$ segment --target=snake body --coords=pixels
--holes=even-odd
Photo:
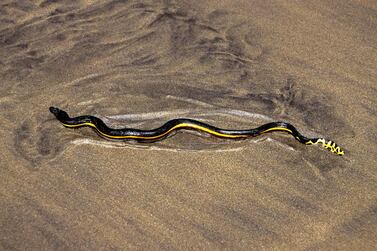
[[[304,136],[291,124],[284,122],[272,122],[253,129],[243,130],[234,130],[222,129],[196,120],[185,118],[172,119],[168,121],[160,127],[149,130],[131,129],[133,128],[114,129],[109,127],[100,119],[94,116],[86,115],[71,118],[66,112],[58,108],[50,107],[49,109],[55,116],[65,127],[74,128],[87,126],[95,129],[97,133],[106,138],[124,140],[131,139],[140,142],[152,142],[164,139],[174,131],[182,129],[191,129],[205,132],[218,137],[232,139],[243,139],[258,136],[267,132],[280,131],[286,132],[292,135],[299,142],[306,145],[314,145],[319,144],[337,155],[344,155],[344,151],[334,142],[323,138],[309,138]]]

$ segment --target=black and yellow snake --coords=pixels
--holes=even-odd
[[[257,136],[268,132],[277,131],[283,131],[289,133],[299,142],[306,145],[313,145],[320,144],[339,156],[344,155],[344,151],[336,144],[332,141],[321,138],[308,138],[300,134],[294,126],[285,122],[272,122],[253,129],[243,130],[234,130],[222,129],[196,120],[184,118],[174,119],[168,121],[160,127],[150,130],[144,130],[128,128],[118,129],[109,128],[101,119],[90,115],[80,116],[72,118],[64,111],[54,107],[50,107],[49,109],[64,126],[72,128],[87,126],[94,128],[100,135],[107,138],[124,140],[131,139],[141,142],[152,142],[166,138],[172,131],[183,129],[192,129],[205,132],[218,137],[232,139],[242,139]]]

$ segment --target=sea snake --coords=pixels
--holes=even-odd
[[[285,122],[272,122],[253,129],[243,130],[234,130],[222,129],[196,120],[185,118],[172,119],[168,121],[160,127],[149,130],[143,130],[130,128],[114,129],[109,127],[100,119],[96,117],[88,115],[71,118],[66,112],[58,108],[50,107],[49,109],[55,116],[65,127],[74,128],[86,126],[94,128],[98,134],[107,138],[123,140],[132,139],[141,142],[152,142],[164,139],[171,133],[176,130],[185,129],[191,129],[205,132],[218,137],[232,139],[243,139],[251,137],[255,137],[268,132],[277,131],[281,131],[289,133],[299,142],[306,145],[314,145],[319,144],[334,153],[340,156],[344,155],[344,151],[335,143],[333,141],[322,138],[308,138],[300,134],[294,126]]]

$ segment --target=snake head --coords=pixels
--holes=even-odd
[[[55,115],[55,116],[58,120],[63,121],[69,119],[69,115],[64,111],[59,109],[60,108],[53,107],[49,107],[50,112]]]
[[[61,110],[59,108],[53,107],[49,107],[49,111],[52,113],[53,113],[56,117],[57,113],[58,115]]]

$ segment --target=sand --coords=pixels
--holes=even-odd
[[[371,0],[269,1],[83,1],[25,1],[8,0],[0,2],[0,169],[0,249],[5,250],[192,250],[263,250],[371,250],[377,248],[377,86],[377,3]],[[318,147],[302,145],[285,133],[275,133],[244,141],[221,140],[190,132],[180,132],[164,141],[151,144],[107,141],[88,128],[74,130],[65,128],[48,112],[48,106],[58,106],[73,116],[88,114],[96,115],[115,127],[153,128],[170,119],[181,117],[193,118],[226,128],[252,128],[270,121],[281,120],[293,123],[304,135],[330,138],[347,150],[343,158]]]

